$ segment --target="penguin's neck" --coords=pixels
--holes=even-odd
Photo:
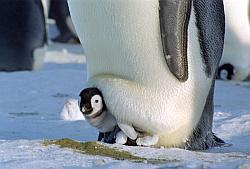
[[[115,119],[111,114],[106,111],[100,111],[96,113],[92,116],[87,117],[86,115],[86,120],[94,127],[95,127],[101,132],[109,132],[113,130],[116,124],[116,120]]]

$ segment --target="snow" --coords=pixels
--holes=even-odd
[[[105,157],[85,155],[69,149],[63,149],[56,146],[42,146],[43,139],[54,139],[69,138],[81,141],[93,141],[97,139],[98,131],[87,123],[79,114],[77,107],[78,94],[84,87],[86,80],[86,69],[85,58],[82,54],[83,49],[79,46],[70,46],[58,44],[52,44],[45,59],[45,64],[42,70],[30,72],[20,72],[8,73],[0,72],[0,151],[0,169],[10,169],[18,168],[22,169],[31,168],[65,168],[69,169],[88,168],[133,168],[131,169],[139,168],[143,169],[152,168],[240,168],[246,169],[250,167],[250,83],[246,82],[229,82],[217,81],[215,95],[214,132],[232,146],[226,147],[219,147],[204,151],[196,152],[173,148],[168,149],[164,148],[159,149],[138,147],[131,147],[116,145],[108,145],[110,146],[125,150],[142,157],[163,159],[167,162],[152,164],[146,161],[143,163],[137,163],[129,161],[120,161]],[[64,116],[65,120],[61,119],[62,115],[71,115],[76,113],[74,117]],[[64,106],[67,101],[71,105],[66,108]]]
[[[79,106],[78,105],[78,100],[74,99],[69,99],[64,105],[62,112],[60,114],[61,119],[65,120],[74,121],[81,120],[85,120],[84,116],[83,115],[80,110]]]

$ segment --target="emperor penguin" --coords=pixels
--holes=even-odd
[[[75,32],[72,21],[70,17],[70,15],[68,7],[67,0],[50,0],[49,5],[49,17],[55,20],[55,23],[60,34],[50,40],[61,43],[79,43],[77,38]]]
[[[41,68],[43,64],[43,61],[47,47],[46,42],[47,42],[45,16],[43,6],[41,0],[12,0],[11,2],[7,1],[0,1],[0,65],[0,71],[11,71],[32,70]]]
[[[223,55],[220,64],[220,70],[223,70],[218,72],[219,79],[224,79],[226,73],[226,80],[234,80],[239,81],[250,80],[250,24],[249,20],[250,4],[250,0],[241,0],[240,3],[236,0],[224,0],[226,25],[225,28],[225,42]],[[232,71],[234,72],[232,75]]]
[[[85,53],[87,58],[88,86],[98,88],[102,92],[106,105],[121,129],[129,138],[138,138],[135,130],[140,130],[150,134],[160,136],[156,146],[175,147],[190,149],[206,149],[210,147],[223,144],[222,140],[215,136],[212,131],[213,109],[213,102],[215,75],[223,52],[224,34],[224,9],[222,0],[106,0],[68,0],[71,16],[81,42],[85,49]]]

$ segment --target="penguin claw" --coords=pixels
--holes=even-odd
[[[229,147],[233,145],[234,144],[228,143],[227,143],[218,137],[213,133],[212,132],[213,136],[213,139],[215,143],[214,146],[217,147]]]
[[[120,128],[130,139],[135,140],[137,137],[138,136],[137,133],[134,128],[130,125],[126,124],[118,123],[118,125]]]
[[[145,136],[141,138],[138,138],[136,141],[137,145],[140,146],[147,146],[145,147],[153,146],[157,144],[159,140],[159,136],[155,135],[151,136]]]
[[[128,139],[126,135],[124,135],[126,134],[121,131],[119,131],[116,135],[116,140],[115,141],[116,143],[121,144],[123,145],[127,143],[127,139]]]
[[[158,135],[148,136],[146,136],[139,132],[138,133],[135,131],[137,136],[139,136],[139,138],[135,137],[138,139],[132,139],[127,136],[127,134],[122,131],[119,126],[116,126],[113,131],[105,133],[99,133],[98,141],[103,141],[101,142],[112,144],[116,143],[124,145],[133,146],[143,146],[147,147],[156,145],[158,143],[159,137]],[[131,125],[127,128],[131,129]],[[133,126],[132,128],[134,129]]]

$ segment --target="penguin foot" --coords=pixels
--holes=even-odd
[[[190,150],[205,150],[214,147],[227,147],[232,145],[227,143],[226,143],[221,139],[216,136],[213,132],[209,132],[206,136],[202,137],[198,136],[200,135],[196,133],[186,141],[184,148]]]
[[[133,126],[126,124],[118,123],[118,125],[120,128],[130,139],[135,140],[137,139],[138,135]]]
[[[116,134],[116,138],[115,142],[118,144],[122,144],[122,145],[127,143],[128,137],[125,135],[126,134],[121,131],[120,131]]]
[[[159,140],[159,136],[155,135],[151,136],[145,136],[141,138],[138,138],[136,141],[137,145],[140,146],[147,146],[145,147],[153,146],[157,144]]]
[[[213,137],[214,143],[213,147],[229,147],[233,145],[229,143],[227,143],[221,139],[219,138],[213,133]]]
[[[66,33],[59,34],[59,35],[51,40],[54,42],[63,43],[74,44],[78,44],[80,43],[79,39],[70,32],[66,32]]]
[[[127,134],[122,131],[119,127],[120,126],[116,126],[112,132],[103,133],[99,133],[98,141],[103,141],[101,142],[112,144],[116,143],[124,145],[133,146],[143,146],[147,147],[156,145],[158,143],[159,137],[160,136],[156,135],[151,136],[147,135],[145,137],[145,133],[143,133],[135,131],[136,132],[136,136],[139,136],[135,139],[132,139],[127,136]],[[127,129],[131,129],[130,126],[128,128],[124,127]]]

